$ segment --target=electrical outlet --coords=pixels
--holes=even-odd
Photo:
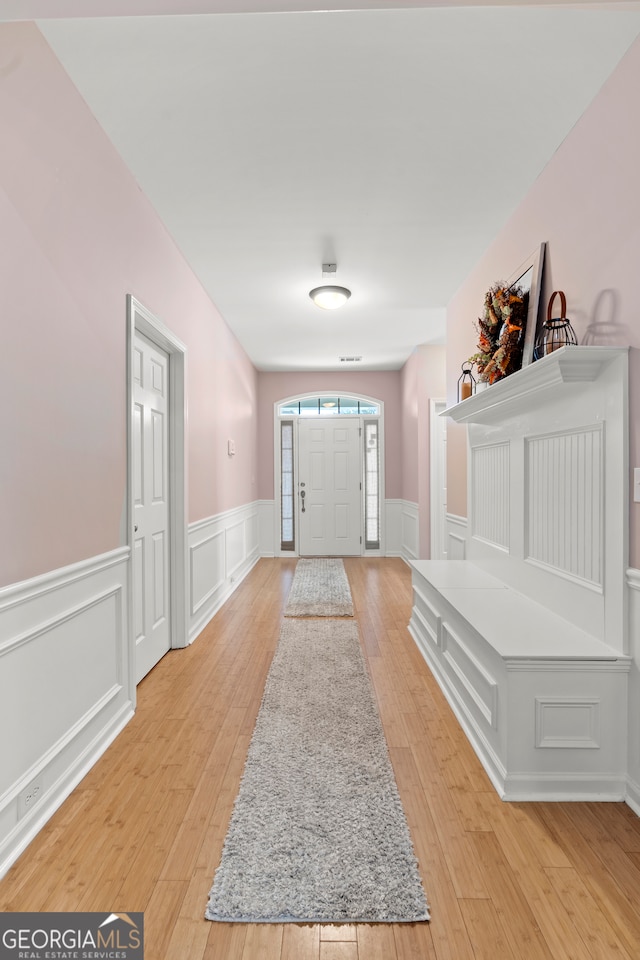
[[[19,817],[26,815],[35,805],[40,799],[43,793],[43,781],[39,778],[35,778],[19,795]]]

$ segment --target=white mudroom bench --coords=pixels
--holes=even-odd
[[[570,346],[556,351],[443,412],[454,422],[447,440],[452,466],[450,489],[459,489],[460,474],[466,471],[467,517],[449,514],[444,538],[446,559],[412,561],[414,597],[410,631],[499,793],[506,799],[624,799],[627,787],[628,691],[631,666],[626,575],[628,565],[629,493],[628,432],[628,352],[625,348]],[[466,426],[466,468],[464,462],[461,427]]]
[[[625,795],[627,699],[627,680],[631,659],[468,561],[440,561],[412,560],[413,608],[408,628],[499,794],[506,800],[622,800]]]

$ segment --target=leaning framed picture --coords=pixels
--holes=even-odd
[[[519,287],[527,299],[527,314],[521,358],[521,367],[529,365],[533,360],[538,319],[545,248],[545,244],[543,241],[539,246],[517,269],[507,280],[506,285],[509,289]]]

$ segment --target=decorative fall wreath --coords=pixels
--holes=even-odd
[[[519,369],[521,365],[524,332],[526,324],[529,294],[517,286],[507,287],[501,281],[490,288],[485,295],[483,317],[478,319],[475,326],[478,332],[478,351],[468,359],[476,365],[480,380],[491,384]]]

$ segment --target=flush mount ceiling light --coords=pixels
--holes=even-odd
[[[351,291],[344,287],[328,284],[314,288],[310,291],[309,295],[313,302],[319,307],[323,309],[335,309],[345,304],[351,295]],[[331,278],[335,277],[336,269],[336,264],[322,264],[322,276]]]
[[[351,295],[351,291],[344,287],[332,285],[324,285],[311,290],[309,295],[313,302],[319,307],[323,309],[335,309],[345,304]]]

